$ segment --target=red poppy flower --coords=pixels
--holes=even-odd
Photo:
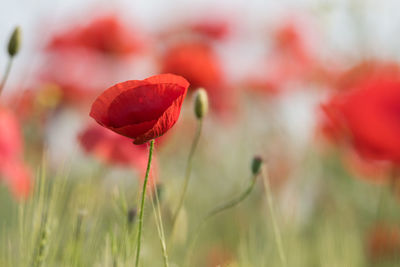
[[[78,50],[62,50],[48,54],[40,71],[40,80],[46,87],[51,86],[59,89],[61,104],[76,105],[82,104],[84,106],[94,99],[94,98],[113,78],[111,69],[115,65],[110,65],[103,57],[99,57],[97,53],[92,53],[88,51]],[[92,77],[89,79],[86,77]]]
[[[193,42],[185,42],[179,43],[171,47],[165,52],[162,63],[162,71],[168,73],[173,73],[185,77],[190,83],[193,88],[204,87],[208,90],[208,88],[213,87],[213,88],[219,85],[223,82],[223,75],[222,68],[217,55],[213,48],[208,44],[204,42],[191,41]]]
[[[2,178],[17,197],[26,197],[29,192],[31,176],[29,170],[22,161],[22,141],[21,130],[18,121],[14,115],[14,114],[3,108],[0,108],[0,127],[2,130],[0,136],[0,171]]]
[[[31,171],[26,165],[21,162],[12,162],[3,168],[2,172],[4,176],[4,181],[9,187],[14,196],[19,199],[24,199],[28,197],[31,188],[31,184],[32,176]]]
[[[234,88],[227,83],[223,73],[222,65],[215,51],[212,46],[205,42],[199,41],[192,41],[179,43],[171,47],[165,52],[162,63],[162,68],[163,72],[168,72],[183,76],[190,82],[191,88],[196,89],[200,87],[204,87],[208,94],[211,108],[224,117],[231,114],[236,108],[237,98],[237,94],[234,90]]]
[[[77,27],[75,26],[56,36],[51,40],[48,46],[50,50],[68,49],[75,48],[82,48],[96,51],[106,55],[112,55],[123,56],[132,54],[137,52],[141,49],[142,45],[137,36],[138,36],[134,30],[127,27],[115,16],[111,15],[96,18],[87,25],[82,27]]]
[[[334,82],[334,89],[341,91],[345,91],[350,89],[353,85],[365,79],[365,77],[380,76],[384,75],[387,76],[391,76],[400,75],[400,67],[397,63],[388,61],[388,62],[384,61],[370,60],[362,61],[358,63],[346,70],[341,72],[336,76],[336,80]]]
[[[211,39],[218,40],[223,40],[227,38],[230,34],[232,29],[231,28],[232,25],[230,23],[227,19],[214,17],[207,17],[194,22],[189,26],[193,32],[209,38]]]
[[[101,94],[95,101],[92,106],[90,114],[99,124],[113,131],[132,139],[134,144],[143,144],[162,135],[172,127],[178,119],[183,101],[186,95],[189,84],[183,77],[171,74],[161,74],[142,80],[132,80],[117,84],[111,87]]]
[[[306,30],[302,24],[298,21],[293,20],[289,20],[284,23],[277,28],[274,34],[275,51],[281,53],[281,56],[286,56],[288,61],[290,58],[300,64],[308,65],[311,63],[313,56],[311,52],[309,41]]]
[[[379,73],[370,76],[367,72],[363,79],[358,79],[347,90],[332,97],[324,107],[328,129],[338,139],[350,142],[360,155],[367,159],[376,160],[385,160],[396,163],[400,163],[400,122],[400,76],[392,73]]]
[[[132,140],[129,138],[115,133],[97,125],[91,125],[85,129],[79,136],[79,141],[84,150],[88,153],[94,154],[96,156],[105,163],[112,164],[118,164],[142,168],[140,167],[146,166],[148,153],[145,145],[135,146],[133,149],[131,145]]]
[[[140,172],[140,177],[144,177],[148,159],[148,152],[147,147],[145,144],[132,147],[131,143],[131,139],[108,130],[98,125],[93,124],[88,127],[78,136],[79,142],[84,150],[86,152],[93,155],[106,164],[117,164],[123,166],[134,168]],[[157,181],[158,175],[157,160],[154,157],[152,167],[152,173],[150,174],[149,181],[150,185]]]

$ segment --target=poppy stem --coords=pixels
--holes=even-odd
[[[141,199],[140,208],[139,218],[138,227],[137,248],[136,253],[136,259],[135,266],[138,267],[139,265],[140,252],[141,244],[141,238],[143,221],[144,207],[145,197],[147,184],[150,171],[151,164],[153,151],[154,144],[154,140],[151,140],[150,143],[148,162],[145,177],[143,184]]]
[[[199,142],[201,134],[203,121],[202,119],[198,119],[198,123],[196,133],[191,146],[187,162],[185,173],[184,182],[180,196],[179,200],[178,205],[172,218],[172,227],[173,231],[174,231],[177,219],[179,215],[182,208],[183,204],[186,194],[190,178],[190,177],[192,166],[193,157]]]
[[[13,59],[11,56],[8,61],[4,75],[2,80],[0,84],[0,94],[2,93],[3,89],[8,78],[11,70]]]
[[[262,166],[261,173],[263,179],[267,200],[268,206],[271,218],[274,233],[276,245],[277,245],[278,251],[282,266],[285,267],[287,266],[287,262],[282,242],[281,233],[277,223],[276,218],[271,191],[269,179],[268,175],[265,169]]]
[[[252,175],[250,184],[249,185],[245,191],[237,197],[219,206],[218,206],[206,214],[206,216],[201,220],[189,245],[187,259],[185,262],[184,266],[189,266],[189,260],[191,259],[195,244],[199,236],[201,228],[206,224],[206,222],[214,216],[233,207],[237,205],[249,196],[253,189],[255,185],[256,181],[256,179],[259,173],[256,173]]]

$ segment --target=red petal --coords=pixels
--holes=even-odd
[[[128,125],[140,123],[155,120],[161,116],[165,111],[178,97],[183,95],[185,91],[185,88],[175,84],[167,83],[161,83],[163,84],[146,85],[127,90],[116,97],[110,105],[108,111],[109,126],[116,128]]]
[[[176,84],[180,86],[185,88],[189,87],[189,83],[186,79],[181,76],[176,75],[168,73],[166,74],[162,74],[153,76],[146,79],[143,81],[147,81],[152,84],[161,84],[165,83]]]
[[[182,103],[186,94],[185,90],[185,94],[176,99],[163,114],[158,120],[156,124],[151,128],[149,132],[145,133],[145,134],[134,139],[134,144],[142,144],[150,140],[158,137],[162,135],[174,125],[178,119],[180,112]]]
[[[94,102],[91,109],[90,116],[96,120],[96,121],[102,125],[108,125],[108,109],[112,101],[120,94],[125,91],[136,87],[142,85],[146,84],[146,81],[132,80],[132,81],[128,81],[121,83],[119,83],[109,88],[98,97]]]
[[[161,74],[146,79],[142,81],[129,81],[118,84],[108,89],[101,95],[96,100],[93,104],[90,115],[100,124],[122,135],[135,139],[135,144],[143,143],[149,140],[162,135],[174,125],[179,116],[181,105],[186,94],[189,83],[182,77],[171,74]]]
[[[136,137],[144,134],[154,127],[154,126],[157,121],[158,120],[154,120],[150,121],[137,124],[128,125],[118,128],[109,127],[111,130],[124,136],[131,138],[136,138]]]

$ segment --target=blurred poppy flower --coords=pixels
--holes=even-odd
[[[207,258],[207,262],[206,266],[212,267],[217,266],[229,266],[235,262],[231,251],[223,247],[217,245],[215,246],[210,248],[207,255],[206,260]]]
[[[58,107],[62,96],[62,92],[61,92],[59,87],[54,85],[49,84],[40,88],[21,90],[15,89],[14,91],[16,92],[7,102],[13,105],[13,111],[20,121],[25,122],[31,122],[33,118],[38,115],[42,119],[47,115],[49,111],[53,110]]]
[[[130,138],[118,134],[108,130],[105,128],[95,124],[93,124],[83,130],[78,137],[79,143],[86,153],[93,155],[104,163],[109,164],[115,164],[136,169],[141,173],[140,177],[144,177],[147,165],[148,155],[147,145],[144,144],[132,147]],[[158,174],[156,159],[153,160],[152,172],[150,175],[150,184],[157,181]]]
[[[388,61],[368,60],[364,60],[339,73],[333,85],[333,89],[340,91],[344,91],[348,90],[355,84],[362,81],[365,77],[380,76],[391,76],[400,75],[400,67],[397,63]]]
[[[4,167],[2,171],[4,176],[4,180],[16,198],[20,199],[24,199],[28,197],[31,188],[31,184],[32,176],[31,171],[26,165],[21,162],[14,162]]]
[[[345,92],[334,95],[323,107],[325,114],[325,124],[330,126],[328,128],[328,133],[332,134],[337,140],[349,142],[358,152],[362,156],[367,159],[374,160],[386,160],[397,164],[400,163],[400,140],[398,137],[400,133],[400,76],[389,73],[379,73],[370,77],[368,73],[361,79],[359,79],[349,88]]]
[[[252,91],[262,93],[266,93],[270,95],[274,95],[282,91],[288,83],[293,82],[315,80],[319,80],[321,75],[323,75],[325,71],[316,59],[310,41],[310,34],[304,24],[294,19],[290,19],[277,26],[272,33],[272,44],[270,53],[265,59],[261,66],[244,82],[244,86]]]
[[[146,166],[148,153],[145,145],[139,145],[132,148],[131,144],[132,140],[131,139],[108,130],[98,125],[94,124],[86,128],[85,128],[78,138],[81,145],[85,152],[93,154],[102,161],[108,164],[117,164],[140,168]]]
[[[144,80],[132,80],[117,84],[109,88],[98,97],[93,104],[91,109],[90,116],[96,120],[101,125],[113,131],[132,139],[134,144],[143,144],[162,135],[172,127],[178,119],[183,101],[186,95],[189,84],[183,77],[171,74],[162,74],[153,76]]]
[[[370,260],[375,261],[395,259],[400,256],[400,232],[398,227],[382,224],[376,226],[369,231],[367,237],[367,250],[368,256]]]
[[[13,113],[4,108],[0,108],[0,127],[2,130],[0,136],[0,171],[3,179],[17,197],[25,197],[29,194],[31,175],[29,170],[22,161],[22,152],[23,148],[20,125]]]
[[[226,114],[231,112],[235,107],[237,101],[236,97],[237,97],[233,87],[226,82],[221,64],[217,54],[211,45],[202,41],[189,41],[175,44],[165,51],[161,67],[163,72],[168,72],[180,75],[188,79],[192,89],[203,87],[208,92],[211,108],[221,114]]]
[[[74,26],[57,35],[49,42],[48,47],[49,50],[71,49],[77,48],[81,48],[96,51],[102,54],[112,56],[127,56],[138,52],[143,46],[136,31],[128,27],[115,16],[113,15],[107,15],[98,17],[91,21],[88,25],[82,26]]]
[[[292,60],[298,63],[306,66],[310,64],[313,60],[313,55],[312,55],[306,30],[302,24],[295,20],[289,20],[278,26],[273,35],[274,43],[274,48],[281,56],[285,56],[286,60]]]
[[[103,58],[99,57],[95,53],[91,53],[87,51],[76,50],[63,50],[56,53],[48,54],[40,71],[40,79],[42,86],[53,89],[59,92],[60,104],[75,105],[73,106],[81,105],[85,106],[88,102],[93,100],[100,90],[106,86],[112,78],[110,65],[105,62]]]
[[[226,19],[214,17],[206,17],[195,21],[190,24],[189,28],[195,33],[209,38],[215,40],[223,40],[227,38],[230,34],[232,29],[231,26],[230,22]]]
[[[354,177],[360,178],[360,179],[377,184],[382,184],[392,182],[393,187],[394,185],[394,170],[392,164],[386,161],[381,161],[369,160],[360,156],[355,150],[350,148],[347,148],[342,150],[342,159],[346,167]]]
[[[162,71],[168,73],[173,73],[185,77],[190,83],[191,87],[197,89],[198,87],[211,88],[218,87],[223,81],[223,75],[222,68],[217,55],[212,46],[204,42],[198,41],[192,41],[188,42],[180,42],[170,47],[165,52],[162,61]]]

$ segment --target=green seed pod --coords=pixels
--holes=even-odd
[[[261,169],[261,167],[263,163],[263,161],[261,157],[259,156],[255,156],[252,161],[251,168],[253,174],[255,175],[259,173]]]
[[[160,183],[156,185],[156,192],[160,202],[162,202],[164,196],[165,190],[165,188],[163,184]]]
[[[21,31],[19,26],[17,26],[14,30],[9,40],[8,47],[8,53],[10,57],[13,57],[19,52],[21,44]]]
[[[137,211],[136,208],[132,208],[128,210],[128,216],[127,214],[128,223],[131,224],[133,223],[137,215]]]
[[[208,110],[208,96],[206,90],[203,88],[199,88],[195,93],[195,101],[194,108],[195,114],[198,119],[201,119],[207,114]]]

